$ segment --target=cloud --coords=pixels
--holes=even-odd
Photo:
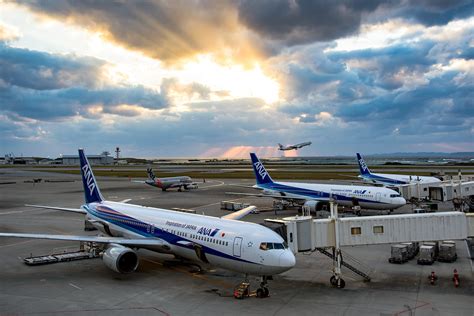
[[[44,90],[59,89],[74,86],[88,87],[93,88],[100,84],[101,78],[102,67],[105,63],[97,59],[85,57],[55,55],[21,48],[13,48],[4,43],[0,42],[0,77],[4,84],[18,86],[38,90]]]
[[[259,43],[246,29],[240,27],[236,9],[232,1],[160,1],[116,2],[112,4],[105,2],[83,1],[71,1],[56,3],[45,1],[24,1],[23,5],[40,14],[68,21],[86,28],[94,32],[98,32],[107,39],[133,50],[141,51],[147,55],[165,62],[176,62],[200,54],[212,53],[221,58],[239,59],[244,63],[246,57],[255,58],[259,56]]]
[[[356,33],[360,26],[363,15],[376,9],[380,5],[375,1],[358,1],[357,3],[346,1],[334,1],[329,6],[327,1],[287,1],[283,0],[277,1],[248,1],[244,0],[239,3],[239,18],[245,25],[264,37],[274,40],[283,42],[288,46],[319,41],[328,41]]]
[[[2,106],[0,112],[15,119],[26,118],[40,120],[53,120],[64,119],[79,115],[93,117],[106,113],[130,116],[140,115],[142,109],[158,110],[169,106],[166,98],[156,91],[139,86],[109,86],[102,75],[104,62],[95,58],[57,55],[20,48],[14,48],[0,42],[0,102]]]

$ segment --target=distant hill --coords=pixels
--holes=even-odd
[[[394,153],[368,154],[367,154],[363,156],[372,157],[433,157],[454,158],[461,158],[474,157],[474,152],[454,152],[450,153],[440,152],[394,152]]]

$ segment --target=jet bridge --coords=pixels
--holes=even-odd
[[[339,288],[344,287],[344,282],[341,277],[341,267],[343,263],[343,254],[340,247],[345,246],[350,246],[430,241],[447,240],[462,240],[474,236],[474,214],[467,214],[460,212],[448,212],[417,214],[391,215],[360,217],[351,217],[339,218],[337,212],[337,204],[330,201],[331,216],[326,219],[315,219],[310,216],[296,216],[275,220],[270,218],[265,222],[286,227],[286,234],[283,238],[287,241],[289,247],[294,253],[318,250],[324,254],[324,249],[332,247],[332,258],[334,262],[334,273],[330,283]],[[351,271],[358,270],[355,266]],[[363,275],[361,270],[357,274]],[[364,276],[366,280],[371,278]],[[285,229],[280,229],[283,233]]]

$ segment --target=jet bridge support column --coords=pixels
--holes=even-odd
[[[335,242],[335,246],[333,249],[333,275],[330,279],[330,283],[334,286],[338,288],[345,288],[345,282],[340,275],[342,275],[341,268],[343,258],[342,257],[342,253],[340,247],[339,235],[338,210],[337,212],[338,207],[336,202],[332,198],[329,203],[330,203],[331,220],[334,224]]]

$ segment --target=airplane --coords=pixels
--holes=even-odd
[[[144,181],[134,180],[132,181],[138,183],[144,183],[156,187],[161,188],[163,192],[170,188],[178,188],[178,191],[182,191],[183,187],[186,190],[195,189],[199,188],[198,187],[197,183],[193,182],[191,178],[188,176],[166,177],[160,178],[155,177],[152,168],[147,168],[148,179]]]
[[[406,200],[396,191],[383,187],[328,184],[289,182],[274,182],[262,163],[254,153],[250,153],[253,170],[255,174],[257,183],[252,187],[263,190],[263,196],[292,201],[298,201],[315,213],[318,203],[328,203],[331,198],[336,200],[339,205],[352,207],[358,205],[363,208],[380,210],[384,209],[393,210],[406,204]],[[242,193],[246,196],[251,194]]]
[[[33,233],[0,233],[0,237],[8,237],[91,242],[104,245],[102,260],[107,267],[118,273],[132,273],[138,268],[139,260],[134,248],[142,248],[158,252],[171,254],[198,265],[219,267],[241,273],[260,276],[262,281],[257,291],[258,297],[266,297],[269,293],[267,282],[269,276],[282,273],[292,268],[295,264],[295,257],[279,234],[259,224],[237,220],[256,209],[252,206],[219,218],[210,216],[177,212],[171,210],[147,207],[118,202],[106,201],[101,193],[97,182],[83,149],[79,149],[80,164],[85,197],[85,203],[80,209],[35,205],[37,207],[85,214],[85,219],[102,232],[105,236],[53,235]]]
[[[296,145],[283,146],[283,145],[279,143],[278,146],[279,146],[279,150],[283,151],[292,150],[298,150],[300,148],[311,145],[313,143],[311,142],[302,142],[304,143],[294,144]]]
[[[358,163],[360,172],[359,178],[363,179],[365,181],[377,184],[381,184],[391,186],[403,185],[407,184],[420,183],[432,183],[441,182],[441,180],[435,177],[427,176],[419,176],[405,175],[393,174],[375,173],[371,173],[365,161],[359,153],[356,153]]]

